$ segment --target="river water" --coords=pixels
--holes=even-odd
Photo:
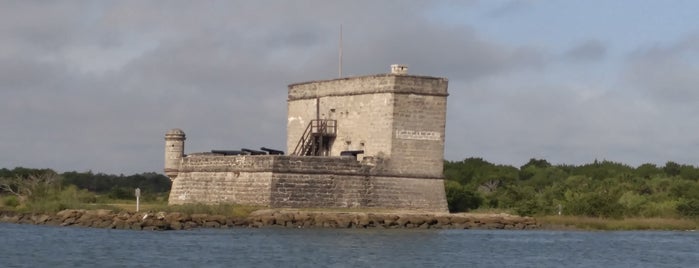
[[[183,231],[136,231],[8,224],[0,224],[0,267],[635,267],[699,267],[699,232],[637,231],[609,232],[547,231],[459,230],[369,229],[286,229],[282,228],[256,229],[241,228],[225,229],[199,229]]]

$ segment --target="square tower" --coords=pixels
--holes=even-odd
[[[382,172],[398,176],[433,178],[442,178],[446,114],[446,105],[448,80],[443,78],[407,75],[405,66],[392,66],[393,73],[308,82],[289,85],[288,106],[287,149],[290,154],[305,155],[338,156],[344,151],[363,151],[363,157],[373,157],[381,163]],[[310,143],[317,148],[311,148]]]

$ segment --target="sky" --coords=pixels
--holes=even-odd
[[[287,84],[337,78],[339,31],[342,24],[343,76],[358,76],[389,72],[391,64],[406,64],[411,74],[449,78],[445,158],[454,161],[477,156],[493,163],[520,166],[532,158],[545,159],[554,164],[583,164],[603,159],[635,166],[645,163],[663,165],[668,161],[699,166],[699,120],[691,117],[699,112],[699,1],[588,0],[386,1],[261,1],[0,1],[0,168],[24,167],[123,174],[163,171],[165,131],[178,127],[187,133],[185,149],[187,153],[223,149],[256,148],[285,148]]]

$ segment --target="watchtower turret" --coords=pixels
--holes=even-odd
[[[181,160],[184,156],[184,142],[186,138],[185,134],[182,130],[178,129],[170,129],[165,135],[165,152],[164,171],[166,176],[173,180],[177,177],[179,170]]]

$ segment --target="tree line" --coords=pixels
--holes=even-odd
[[[611,161],[596,161],[581,165],[554,165],[543,159],[531,159],[525,164],[519,167],[494,164],[476,157],[457,161],[446,161],[444,166],[445,184],[450,212],[456,212],[477,209],[502,209],[522,215],[554,215],[559,214],[581,216],[618,218],[627,217],[699,217],[699,168],[689,165],[683,165],[673,162],[667,162],[663,167],[652,164],[643,164],[637,167]]]
[[[113,200],[134,199],[134,188],[141,188],[142,200],[157,200],[166,201],[171,185],[170,179],[164,175],[152,172],[143,173],[126,176],[122,174],[115,175],[100,173],[71,171],[62,173],[58,173],[50,169],[37,169],[19,167],[12,169],[0,168],[0,197],[2,197],[2,206],[10,207],[25,206],[30,207],[34,206],[38,210],[44,210],[48,206],[52,206],[49,210],[53,210],[70,207],[70,205],[103,202],[109,202]]]
[[[491,163],[481,158],[472,157],[459,161],[444,161],[445,187],[449,209],[452,213],[477,209],[490,210],[501,210],[522,215],[565,215],[620,218],[625,217],[662,217],[666,218],[699,217],[699,168],[668,161],[663,167],[653,164],[643,164],[637,167],[604,160],[581,165],[554,165],[543,159],[531,159],[525,164],[519,167]],[[140,188],[144,200],[159,200],[165,202],[171,186],[170,179],[161,174],[150,172],[126,176],[100,173],[74,171],[58,173],[50,169],[35,169],[18,167],[13,169],[0,168],[0,196],[4,206],[17,206],[22,203],[47,206],[63,202],[92,203],[117,199],[133,199],[134,188]]]

